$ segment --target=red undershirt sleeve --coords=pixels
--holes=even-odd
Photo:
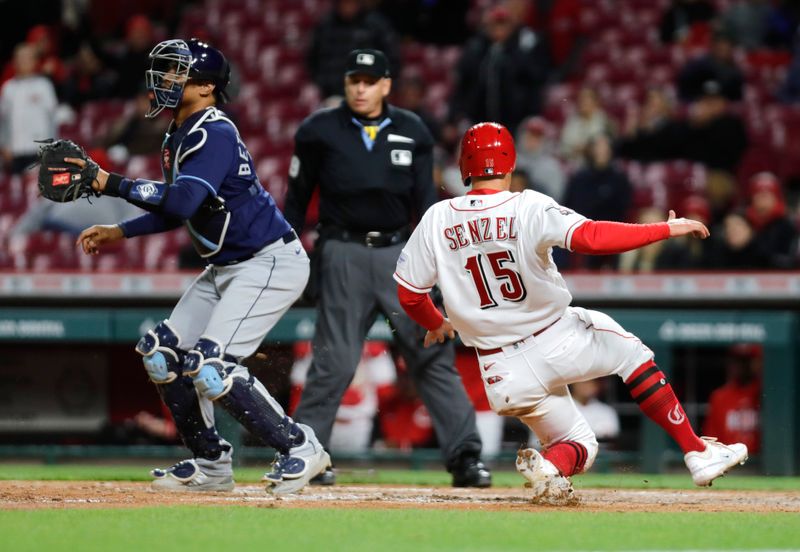
[[[616,254],[635,249],[668,238],[670,234],[669,227],[666,222],[647,224],[633,224],[605,221],[596,221],[588,220],[579,227],[573,234],[571,242],[571,250],[583,254]]]
[[[398,285],[398,295],[401,305],[410,318],[420,325],[428,330],[433,331],[439,328],[442,324],[444,320],[443,316],[433,303],[430,297],[427,293],[416,293],[411,291],[402,285]]]

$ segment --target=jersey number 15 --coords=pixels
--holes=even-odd
[[[489,253],[485,255],[496,280],[501,282],[499,289],[504,300],[512,302],[520,302],[526,298],[527,292],[518,272],[504,265],[514,264],[515,260],[511,251],[504,250]],[[493,295],[484,268],[483,253],[467,258],[465,268],[470,275],[475,285],[480,301],[480,309],[495,308],[498,304]]]

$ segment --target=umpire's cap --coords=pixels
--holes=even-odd
[[[346,68],[345,76],[357,74],[365,74],[377,78],[386,78],[390,77],[389,63],[385,55],[382,51],[373,49],[357,49],[349,52]]]

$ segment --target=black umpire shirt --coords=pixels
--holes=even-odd
[[[382,115],[378,120],[381,126],[369,150],[367,134],[344,101],[339,107],[318,111],[306,118],[298,129],[295,138],[295,152],[290,165],[288,190],[283,211],[287,220],[299,234],[304,227],[306,211],[315,187],[320,186],[319,219],[323,227],[334,227],[353,232],[391,232],[402,228],[419,219],[437,199],[432,178],[433,160],[433,138],[421,119],[411,112],[384,103]]]

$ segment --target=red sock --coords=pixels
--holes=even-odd
[[[542,453],[542,456],[553,464],[558,470],[562,476],[568,477],[573,475],[582,471],[588,456],[586,448],[579,443],[572,441],[566,441],[555,444]]]
[[[706,448],[704,443],[694,432],[680,404],[671,387],[666,381],[664,374],[658,369],[654,362],[650,361],[639,367],[625,382],[633,398],[638,404],[641,411],[666,431],[676,442],[685,454],[691,451],[702,451]]]

